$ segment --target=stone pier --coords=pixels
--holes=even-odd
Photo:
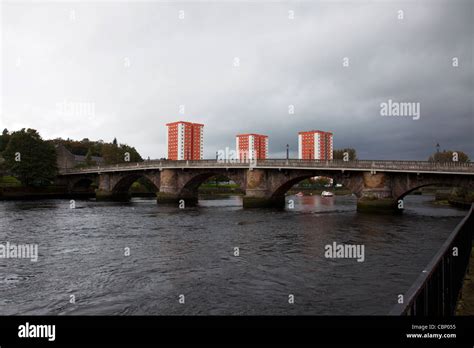
[[[157,194],[157,204],[179,204],[182,199],[186,206],[193,206],[197,204],[198,200],[198,194],[197,187],[187,188],[185,186],[186,180],[184,180],[185,173],[180,174],[181,170],[165,169],[161,171],[160,188],[159,192]]]
[[[244,208],[253,208],[270,207],[283,208],[285,205],[285,196],[276,194],[272,190],[269,176],[269,172],[261,169],[250,169],[247,173],[246,193],[243,199],[243,204]]]
[[[399,213],[403,210],[398,208],[396,197],[393,196],[391,178],[384,173],[376,173],[364,172],[362,175],[364,185],[357,202],[357,211],[371,213]]]

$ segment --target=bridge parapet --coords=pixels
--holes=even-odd
[[[157,169],[161,170],[165,169],[186,168],[235,168],[260,169],[271,168],[294,169],[306,169],[368,171],[375,172],[379,171],[390,172],[438,173],[447,173],[474,174],[474,163],[470,162],[441,162],[417,161],[364,160],[349,161],[337,160],[319,160],[271,159],[249,162],[206,160],[198,160],[192,161],[182,160],[178,161],[158,160],[147,161],[104,166],[95,166],[83,168],[64,169],[60,171],[59,175],[71,175],[91,173],[114,172],[142,170]]]

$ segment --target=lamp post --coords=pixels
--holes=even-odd
[[[288,161],[289,157],[289,144],[287,144],[286,147],[286,158]]]

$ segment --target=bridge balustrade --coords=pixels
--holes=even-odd
[[[151,160],[142,162],[126,163],[122,163],[117,165],[95,166],[62,170],[60,174],[79,173],[87,173],[105,171],[114,171],[136,169],[145,169],[197,167],[214,167],[239,168],[262,167],[291,168],[324,168],[347,169],[385,170],[404,171],[402,170],[417,171],[450,172],[461,172],[474,173],[474,163],[470,162],[441,162],[419,161],[366,160],[345,161],[341,160],[324,160],[272,159],[260,160],[248,162],[231,160],[226,161],[208,160],[181,160],[177,161],[161,160]]]

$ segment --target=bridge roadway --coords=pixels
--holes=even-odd
[[[72,194],[79,188],[95,183],[98,188],[95,192],[97,199],[123,199],[128,197],[128,190],[131,184],[141,177],[148,179],[156,190],[158,203],[176,203],[182,200],[187,204],[196,204],[198,199],[198,188],[201,183],[216,175],[223,175],[236,182],[245,193],[243,207],[285,206],[285,193],[295,184],[302,180],[315,176],[324,176],[332,178],[346,187],[358,197],[358,210],[371,211],[400,211],[403,206],[403,197],[412,191],[424,186],[435,185],[462,187],[468,190],[474,190],[474,163],[447,162],[369,160],[346,161],[340,160],[323,161],[319,160],[272,159],[242,162],[231,160],[217,160],[184,160],[180,161],[158,160],[103,166],[94,166],[83,168],[61,169],[56,183],[67,186],[68,191]]]

